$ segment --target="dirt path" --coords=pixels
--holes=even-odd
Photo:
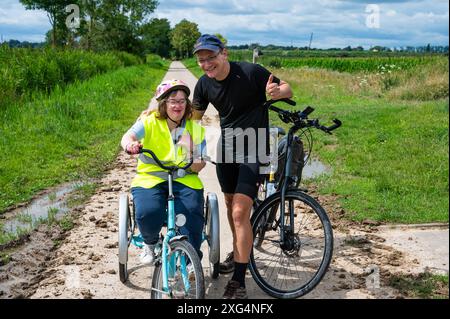
[[[137,256],[140,252],[132,246],[129,252],[129,281],[125,284],[120,283],[118,275],[118,199],[121,192],[129,192],[129,186],[135,171],[136,159],[121,152],[118,157],[113,169],[105,175],[97,192],[78,213],[77,225],[69,233],[63,234],[57,230],[50,232],[44,229],[34,234],[36,238],[27,244],[40,243],[37,247],[28,247],[33,259],[27,258],[26,249],[13,256],[13,261],[0,269],[0,298],[26,297],[41,298],[149,298],[152,268],[140,265]],[[378,224],[369,221],[361,224],[352,223],[342,219],[344,212],[333,197],[317,196],[315,190],[310,188],[310,194],[318,199],[328,212],[333,224],[335,239],[334,255],[330,268],[321,283],[309,294],[303,298],[392,298],[403,297],[387,284],[391,275],[399,273],[414,273],[423,271],[427,257],[422,254],[423,258],[412,253],[414,245],[406,248],[395,241],[396,236],[388,229],[378,230]],[[217,180],[214,167],[210,163],[201,173],[206,191],[218,193],[221,215],[221,254],[223,259],[232,246],[231,235],[227,222],[223,200]],[[205,264],[207,298],[220,298],[229,275],[222,276],[213,281],[208,278],[209,271]],[[196,78],[180,64],[174,63],[165,78],[180,78],[186,81],[193,90]],[[447,236],[447,246],[442,249],[443,258],[434,262],[436,268],[448,272],[448,227],[438,233]],[[209,132],[217,131],[218,126],[217,115],[210,106],[203,121]],[[248,273],[247,285],[250,298],[269,298],[254,282]],[[55,237],[63,243],[56,249],[48,248]],[[410,241],[412,234],[404,240],[408,242],[421,241],[418,237]],[[210,148],[215,137],[213,133],[208,141]],[[426,251],[435,249],[424,245]]]

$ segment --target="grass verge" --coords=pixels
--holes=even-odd
[[[85,179],[98,176],[106,169],[116,156],[121,136],[135,120],[142,110],[146,108],[155,88],[165,74],[168,65],[165,61],[162,66],[156,67],[141,65],[122,69],[96,77],[90,80],[67,87],[64,91],[56,89],[47,99],[37,98],[33,102],[8,108],[0,113],[1,120],[0,133],[0,148],[5,151],[0,153],[0,212],[17,203],[27,201],[38,191],[64,182]]]
[[[449,282],[448,275],[436,275],[428,273],[423,273],[418,275],[393,275],[389,280],[389,285],[398,290],[401,294],[406,296],[409,298],[432,299],[449,299]]]

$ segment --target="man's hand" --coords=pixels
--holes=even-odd
[[[151,114],[154,110],[147,109],[145,110],[140,114],[139,118],[141,118],[142,120],[142,118],[147,116]]]
[[[195,162],[191,165],[190,170],[193,172],[198,173],[206,166],[206,162],[204,161],[200,161],[199,163]]]
[[[273,74],[270,74],[268,81],[266,85],[266,92],[270,97],[270,98],[275,100],[281,98],[281,93],[280,86],[276,83],[273,82]]]

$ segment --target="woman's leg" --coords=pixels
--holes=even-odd
[[[204,225],[204,215],[203,217],[204,204],[203,189],[199,190],[190,188],[178,182],[174,182],[173,187],[175,198],[175,210],[177,214],[182,213],[186,216],[186,224],[180,228],[180,233],[188,236],[190,242],[196,250],[200,258],[202,258],[202,253],[200,249],[202,241],[202,233]]]
[[[136,216],[136,223],[145,243],[149,245],[155,244],[158,240],[160,231],[166,219],[166,215],[165,213],[167,205],[167,192],[161,183],[152,188],[148,189],[139,187],[133,187],[131,190],[135,206]]]

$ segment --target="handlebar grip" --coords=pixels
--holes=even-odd
[[[287,98],[282,98],[284,99],[272,100],[272,99],[265,102],[264,104],[269,107],[273,105],[275,103],[279,102],[283,102],[288,104],[292,106],[296,106],[296,102],[292,100]]]
[[[342,125],[342,122],[341,121],[337,119],[333,119],[333,122],[336,124],[334,124],[329,127],[327,127],[327,131],[331,132],[332,131],[336,129]]]
[[[280,101],[282,101],[292,106],[296,106],[296,102],[290,99],[286,98],[284,99],[280,99]]]

